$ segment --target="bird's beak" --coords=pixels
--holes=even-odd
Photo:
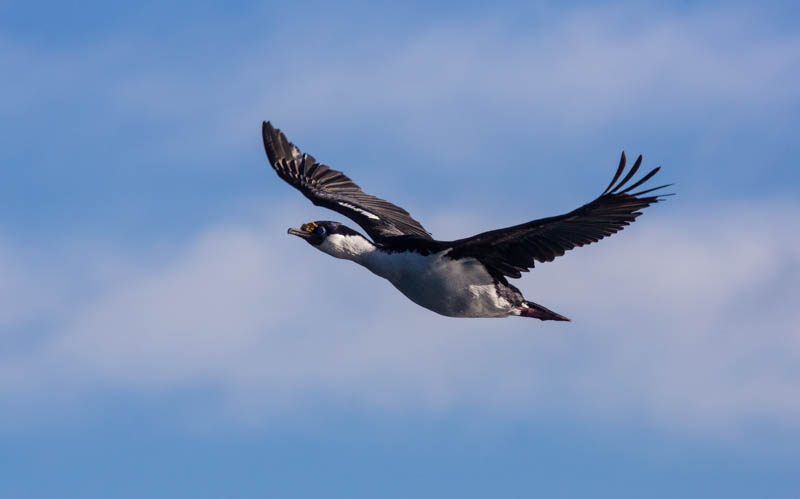
[[[288,234],[294,235],[306,239],[310,238],[311,234],[310,232],[307,232],[292,228],[289,228],[287,231]]]

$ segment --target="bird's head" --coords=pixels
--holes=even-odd
[[[338,258],[352,259],[356,256],[375,249],[374,245],[362,235],[356,231],[338,222],[326,221],[316,221],[303,224],[299,229],[289,228],[287,232],[292,235],[298,236],[319,250]]]
[[[290,228],[287,230],[288,234],[294,235],[300,237],[313,246],[319,246],[328,236],[334,228],[331,224],[334,222],[318,221],[315,222],[309,222],[301,225],[300,229]]]

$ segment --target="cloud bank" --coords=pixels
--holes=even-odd
[[[36,262],[21,262],[6,245],[0,264],[6,276],[0,318],[18,334],[5,334],[0,389],[15,415],[125,391],[167,395],[189,389],[210,389],[219,395],[203,401],[205,417],[263,422],[292,417],[322,403],[368,411],[430,415],[466,408],[503,418],[529,417],[556,411],[677,428],[738,428],[753,422],[774,421],[793,426],[800,412],[794,388],[800,383],[800,313],[795,305],[800,301],[800,239],[788,230],[800,214],[800,206],[791,203],[754,206],[723,205],[713,212],[677,220],[647,215],[621,234],[590,248],[579,249],[526,275],[519,284],[528,297],[574,319],[567,325],[512,318],[501,320],[462,320],[439,317],[412,304],[385,283],[349,262],[335,261],[282,234],[285,228],[274,219],[212,227],[200,235],[147,258],[110,265],[106,260],[86,272],[107,276],[96,280],[98,291],[80,295],[68,310],[42,310],[38,293],[22,291],[8,302],[11,286],[39,279],[42,288],[69,289],[72,272],[39,276]],[[24,337],[24,324],[47,323],[47,334]]]

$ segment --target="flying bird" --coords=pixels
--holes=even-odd
[[[297,189],[315,205],[331,209],[355,221],[369,237],[335,221],[316,221],[303,224],[299,229],[289,228],[287,233],[300,237],[312,246],[334,257],[353,261],[388,281],[413,302],[441,315],[452,317],[499,317],[516,316],[559,321],[570,319],[526,299],[519,290],[508,282],[508,278],[518,278],[538,263],[550,262],[570,249],[596,242],[621,230],[636,219],[643,209],[662,200],[665,195],[654,193],[670,184],[633,192],[657,173],[660,167],[654,169],[632,184],[628,184],[640,168],[643,157],[639,157],[621,181],[626,164],[624,151],[612,181],[598,198],[568,213],[495,230],[452,241],[435,240],[427,230],[404,209],[382,199],[365,193],[346,175],[319,162],[311,155],[302,152],[268,121],[261,128],[267,158],[278,176]]]

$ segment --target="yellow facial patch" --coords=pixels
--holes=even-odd
[[[301,230],[305,231],[306,232],[311,232],[315,230],[318,226],[318,224],[314,222],[308,222],[310,223],[306,223],[301,226]]]

